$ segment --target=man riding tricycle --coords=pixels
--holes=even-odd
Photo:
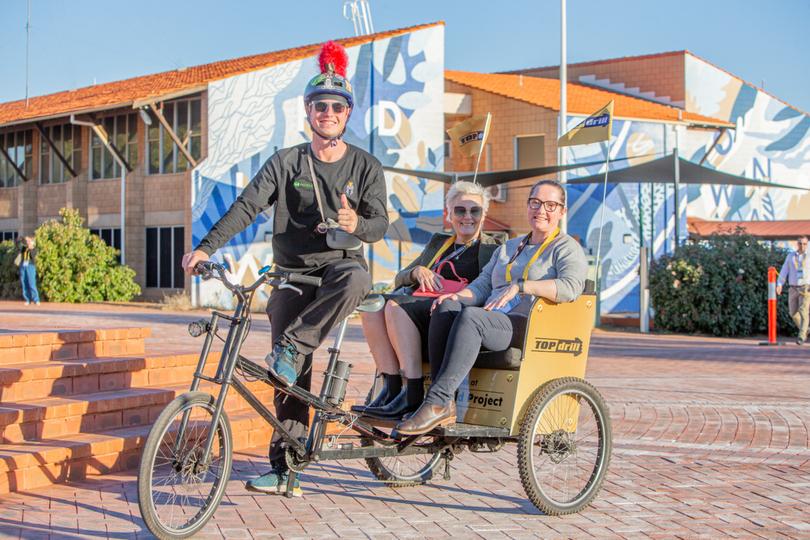
[[[393,487],[425,483],[443,462],[445,478],[450,478],[450,460],[464,450],[493,453],[508,443],[517,443],[518,472],[529,499],[543,512],[554,515],[577,512],[595,497],[604,479],[611,456],[611,424],[603,398],[584,379],[596,303],[581,246],[557,227],[565,211],[565,190],[554,181],[540,181],[531,189],[526,207],[530,233],[497,246],[480,235],[487,196],[473,188],[457,190],[446,202],[455,234],[427,246],[435,252],[407,270],[410,290],[394,296],[369,295],[371,286],[360,246],[381,239],[388,225],[383,169],[375,158],[341,139],[353,102],[350,86],[338,69],[344,62],[324,51],[321,73],[306,86],[305,101],[313,142],[280,151],[270,158],[227,212],[183,262],[184,269],[205,279],[219,279],[239,300],[233,313],[212,312],[211,319],[189,325],[192,335],[206,335],[190,390],[170,403],[155,422],[144,448],[138,480],[140,510],[150,531],[160,538],[185,538],[199,531],[216,511],[231,473],[233,440],[224,402],[231,388],[237,392],[273,427],[269,472],[247,483],[248,490],[293,496],[302,494],[298,474],[312,464],[329,460],[364,459],[375,477]],[[274,203],[274,268],[264,267],[255,283],[245,287],[228,281],[223,267],[207,258]],[[379,392],[370,392],[365,406],[348,408],[344,402],[352,365],[339,357],[349,315],[355,310],[361,312],[373,356],[384,383]],[[250,327],[250,304],[260,286],[273,287],[268,305],[273,337],[272,352],[260,363],[239,354]],[[319,393],[311,392],[312,354],[336,325],[337,329]],[[246,383],[260,379],[275,390],[273,412],[254,396]],[[214,374],[204,369],[215,337],[225,342]],[[413,328],[397,324],[396,314],[410,318],[420,343],[413,343]],[[215,395],[199,391],[203,381],[219,386]],[[227,337],[220,336],[220,323],[228,324]],[[386,342],[395,356],[385,358]],[[391,361],[403,368],[403,380]]]

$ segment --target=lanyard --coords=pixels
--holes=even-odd
[[[801,264],[802,269],[804,265],[804,258],[806,255],[806,253],[799,254],[797,253],[798,252],[794,253],[794,258],[793,260],[795,269],[798,271],[800,268],[800,258],[802,259]]]
[[[535,253],[527,263],[524,269],[522,277],[525,281],[528,276],[529,270],[532,265],[539,257],[553,240],[559,235],[560,231],[559,227],[553,231],[539,247]],[[509,261],[506,268],[505,278],[510,284],[512,280],[511,273],[511,269],[514,262],[528,244],[532,233],[529,233],[520,244],[516,252]]]
[[[439,262],[440,257],[447,249],[455,243],[456,235],[454,235],[446,241],[436,253],[426,268],[433,269],[438,260],[440,265],[443,262],[455,258],[459,256],[472,246],[475,245],[478,240],[477,238],[456,249],[446,257]]]

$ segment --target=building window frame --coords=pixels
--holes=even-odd
[[[0,231],[0,241],[16,241],[19,236],[19,231]]]
[[[43,130],[70,164],[74,171],[78,171],[81,160],[81,127],[70,123],[43,126]],[[55,155],[50,145],[40,133],[39,177],[41,185],[61,184],[70,180],[72,176],[60,159]]]
[[[202,150],[202,96],[197,96],[169,101],[163,103],[162,113],[180,140],[184,142],[187,150],[196,161],[200,161]],[[146,143],[145,162],[147,174],[152,175],[181,173],[191,169],[191,165],[159,121],[151,113],[153,123],[146,129]]]
[[[137,113],[120,113],[102,118],[101,122],[108,135],[130,165],[134,167],[138,160],[137,137]],[[88,179],[93,180],[115,179],[121,177],[121,168],[114,156],[92,129],[90,133]]]
[[[30,130],[19,130],[0,133],[0,145],[23,173],[30,179],[32,175],[33,153],[33,132]],[[5,157],[0,154],[0,188],[12,188],[20,185],[21,180],[14,167],[8,161]]]
[[[145,282],[147,288],[162,288],[181,289],[185,288],[184,274],[180,265],[184,251],[185,231],[184,226],[155,226],[145,228],[146,247],[145,271]]]
[[[514,169],[529,168],[533,167],[523,167],[520,165],[519,144],[519,139],[530,138],[542,138],[543,142],[543,146],[542,165],[532,165],[539,167],[545,166],[545,143],[546,133],[532,133],[528,134],[515,135],[513,145],[514,165]]]

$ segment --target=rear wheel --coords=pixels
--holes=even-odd
[[[588,383],[578,378],[562,378],[548,382],[537,391],[522,422],[518,443],[518,463],[521,480],[528,497],[538,509],[549,515],[560,515],[578,512],[590,503],[600,490],[610,461],[612,445],[610,420],[607,406],[598,391]]]
[[[365,458],[367,466],[374,476],[390,487],[403,487],[423,484],[431,480],[442,456],[441,450],[434,453],[416,454],[403,456]],[[380,445],[369,438],[363,438],[362,446],[371,446]],[[414,444],[429,443],[431,439],[425,436],[424,440],[418,441]]]
[[[216,427],[210,456],[206,463],[202,459],[208,435],[213,427],[214,397],[202,392],[190,392],[177,397],[167,406],[155,422],[146,441],[138,474],[139,507],[146,525],[155,536],[162,539],[186,538],[201,530],[213,515],[223,495],[231,472],[232,456],[232,436],[228,418],[223,410]],[[182,424],[183,428],[182,436],[178,436]]]

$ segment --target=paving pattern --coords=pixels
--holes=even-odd
[[[613,460],[602,491],[591,506],[579,514],[563,517],[542,516],[526,498],[518,477],[513,446],[494,454],[463,453],[454,461],[451,481],[438,477],[428,486],[391,489],[375,482],[362,461],[331,462],[310,467],[303,476],[305,497],[292,499],[252,494],[242,489],[244,480],[266,471],[265,448],[235,454],[235,468],[221,508],[200,537],[230,538],[650,538],[810,538],[810,346],[759,347],[758,341],[617,332],[599,329],[594,332],[587,378],[600,389],[610,406],[613,429]],[[139,517],[135,473],[131,472],[0,497],[0,538],[117,538],[150,537]],[[138,326],[152,326],[146,352],[191,352],[198,343],[187,336],[184,325],[205,313],[166,312],[134,306],[44,304],[26,309],[19,303],[0,302],[0,330]],[[352,394],[361,396],[372,368],[358,323],[352,322],[343,351],[355,366]],[[266,351],[268,323],[258,314],[245,350],[248,356],[261,357]]]

